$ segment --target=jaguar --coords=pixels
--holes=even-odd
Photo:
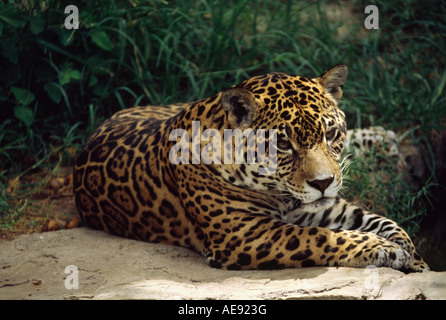
[[[314,78],[276,72],[253,77],[207,98],[189,103],[166,106],[135,107],[119,111],[97,128],[78,155],[74,168],[74,188],[76,205],[82,219],[87,226],[120,236],[144,241],[182,246],[202,254],[211,267],[235,270],[248,269],[278,269],[292,267],[329,266],[364,267],[371,265],[389,267],[407,272],[418,272],[429,270],[428,266],[418,254],[408,234],[394,222],[384,216],[364,210],[348,202],[340,196],[343,179],[340,155],[344,147],[347,129],[344,113],[338,106],[348,74],[347,66],[340,64]],[[257,140],[265,146],[264,155],[276,155],[274,164],[263,161],[247,161],[254,147],[245,131],[269,132]],[[217,132],[222,138],[226,130],[240,131],[244,145],[238,147],[231,141],[218,142]],[[200,139],[198,143],[186,143],[182,149],[175,148],[185,135],[193,138],[197,130],[203,133],[212,129],[213,134]],[[243,156],[242,161],[219,161],[219,156],[230,153],[229,159],[234,160],[237,149]],[[194,153],[200,155],[211,154],[211,162],[193,158]],[[186,161],[172,161],[172,154]],[[181,136],[172,136],[172,132],[183,132]]]

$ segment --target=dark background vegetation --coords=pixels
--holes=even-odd
[[[20,181],[20,177],[45,168],[52,174],[56,166],[70,166],[87,138],[98,124],[118,110],[138,105],[184,102],[203,98],[250,77],[272,71],[279,71],[313,77],[339,63],[345,63],[349,68],[349,79],[345,86],[344,97],[341,107],[346,113],[350,129],[378,125],[396,132],[421,150],[428,171],[427,178],[417,190],[404,187],[404,182],[396,178],[376,186],[361,178],[370,170],[364,162],[351,166],[351,176],[360,178],[349,182],[349,189],[369,192],[346,192],[346,196],[362,197],[371,196],[366,205],[396,220],[404,226],[432,256],[429,263],[442,268],[446,265],[442,260],[446,254],[440,242],[444,239],[444,177],[437,170],[441,166],[434,154],[441,148],[431,138],[445,129],[446,101],[444,90],[446,82],[445,62],[446,52],[446,4],[442,1],[291,1],[267,0],[211,1],[113,0],[109,1],[7,0],[0,4],[0,230],[11,229],[25,212],[17,199],[29,198],[43,186],[22,186],[19,193],[11,193],[11,181]],[[71,3],[79,7],[80,25],[78,30],[64,29],[65,7]],[[379,8],[379,30],[364,29],[364,8],[371,3]]]

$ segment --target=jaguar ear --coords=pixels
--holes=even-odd
[[[251,92],[245,89],[239,88],[231,88],[223,91],[221,98],[221,103],[226,113],[229,122],[233,128],[237,128],[244,129],[249,127],[257,117],[258,113],[258,105],[254,96]]]
[[[343,64],[339,64],[330,69],[321,75],[317,78],[322,86],[326,89],[326,92],[330,93],[337,102],[341,99],[343,91],[342,88],[347,79],[348,71],[347,67]]]

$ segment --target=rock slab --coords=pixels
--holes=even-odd
[[[10,241],[0,242],[0,299],[218,299],[383,299],[446,299],[446,272],[430,272],[406,275],[398,271],[387,268],[370,267],[365,269],[317,267],[271,271],[233,271],[213,269],[206,264],[201,256],[187,249],[165,245],[148,243],[121,238],[85,228],[79,228],[36,234],[24,235]]]

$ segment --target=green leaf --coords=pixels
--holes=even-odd
[[[31,32],[35,35],[36,35],[42,32],[44,28],[45,24],[45,19],[39,18],[32,18],[30,21],[30,26]]]
[[[62,86],[70,82],[72,78],[73,79],[76,80],[80,80],[82,76],[80,72],[77,70],[75,70],[71,69],[70,64],[65,64],[61,69],[59,73],[59,82]]]
[[[44,85],[44,87],[45,91],[49,94],[48,95],[54,102],[59,103],[60,103],[62,95],[60,90],[55,83],[48,83]]]
[[[15,8],[12,4],[1,4],[0,7],[0,19],[11,25],[16,28],[24,26],[27,22],[26,16],[21,12]]]
[[[75,37],[75,29],[71,30],[68,30],[64,28],[59,32],[59,39],[62,45],[65,47],[69,45],[74,41]]]
[[[70,70],[69,74],[70,78],[76,80],[80,80],[81,78],[81,73],[77,70]]]
[[[95,85],[98,81],[97,77],[95,75],[91,75],[88,86],[90,87]]]
[[[35,97],[29,90],[21,88],[13,87],[12,86],[11,90],[19,104],[26,106],[27,105],[34,101]]]
[[[62,86],[70,82],[70,69],[65,69],[65,68],[61,70],[60,71],[58,76],[59,82]]]
[[[96,29],[94,29],[93,31],[92,29],[90,36],[91,36],[91,40],[98,46],[103,49],[107,51],[111,51],[112,49],[111,41],[110,40],[108,36],[104,31]]]
[[[19,107],[14,107],[14,113],[15,117],[24,122],[26,126],[30,127],[33,122],[34,117],[33,112],[29,107],[25,106],[17,106]]]

